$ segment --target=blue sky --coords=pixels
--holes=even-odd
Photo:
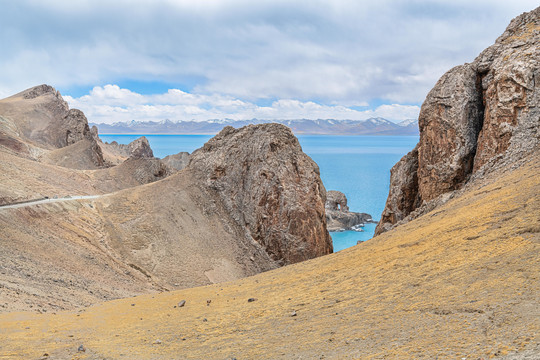
[[[453,66],[471,61],[501,34],[512,18],[537,6],[537,1],[520,0],[436,1],[316,1],[175,0],[129,1],[80,0],[76,1],[0,0],[2,19],[0,23],[0,98],[45,82],[59,89],[71,106],[83,110],[91,122],[108,122],[138,120],[202,120],[212,118],[317,118],[360,119],[379,115],[395,121],[416,117],[422,102],[439,77]]]

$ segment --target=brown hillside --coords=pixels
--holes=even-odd
[[[540,157],[538,153],[517,169],[506,173],[490,183],[478,183],[460,197],[452,200],[435,211],[353,248],[331,255],[278,269],[234,282],[114,301],[91,307],[83,311],[52,314],[13,313],[0,315],[0,358],[38,358],[47,352],[52,359],[228,359],[282,358],[441,359],[485,359],[520,352],[533,360],[540,349],[540,182]],[[174,307],[182,300],[186,300],[185,307]],[[82,343],[87,352],[76,353]]]

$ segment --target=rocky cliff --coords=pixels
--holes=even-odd
[[[250,125],[240,129],[226,127],[200,149],[193,153],[187,169],[194,171],[201,182],[218,194],[226,208],[238,225],[245,229],[247,237],[262,245],[271,258],[281,264],[289,264],[331,253],[333,249],[331,239],[326,228],[325,208],[326,192],[319,175],[318,166],[302,150],[298,141],[289,128],[279,124],[264,124],[260,125]]]
[[[427,209],[433,208],[435,202],[443,202],[451,196],[451,192],[460,189],[475,176],[479,176],[504,163],[518,161],[539,146],[540,108],[540,97],[540,8],[514,18],[503,34],[497,39],[495,44],[483,51],[472,63],[458,66],[444,74],[427,96],[422,106],[419,118],[420,140],[416,148],[400,160],[392,170],[390,192],[376,234],[387,230],[423,205]],[[421,209],[412,216],[422,213]]]

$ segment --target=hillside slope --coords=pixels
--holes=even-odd
[[[540,156],[537,152],[518,168],[506,167],[498,179],[479,181],[460,197],[450,201],[435,211],[383,234],[373,240],[335,254],[278,269],[234,282],[108,302],[77,312],[46,314],[13,313],[0,315],[0,358],[38,358],[47,352],[51,358],[102,359],[219,359],[290,358],[435,359],[485,359],[519,352],[530,359],[540,352],[540,181]],[[86,348],[85,352],[76,352],[81,343]],[[174,308],[182,300],[186,300],[185,306]]]

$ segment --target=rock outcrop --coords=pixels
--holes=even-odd
[[[420,138],[418,146],[401,160],[392,170],[390,192],[381,220],[376,231],[376,235],[389,229],[423,204],[428,208],[433,208],[429,204],[442,196],[463,187],[478,172],[485,172],[498,163],[515,162],[539,147],[540,110],[538,106],[540,97],[540,7],[514,19],[496,43],[482,52],[472,63],[455,67],[443,75],[428,95],[422,106],[419,118]]]
[[[388,198],[380,220],[375,231],[376,235],[391,228],[391,226],[404,218],[421,204],[418,189],[418,145],[411,152],[406,155],[397,163],[391,168],[391,178]]]
[[[146,137],[142,136],[128,144],[128,151],[130,156],[128,157],[137,159],[138,158],[152,158],[154,155],[149,143]]]
[[[363,227],[365,223],[373,222],[371,215],[364,213],[349,212],[346,195],[341,192],[333,190],[327,191],[327,197],[325,206],[326,210],[327,227],[329,231],[339,231],[350,230],[361,231],[361,227]]]
[[[47,150],[60,153],[53,155],[53,163],[61,162],[65,165],[73,163],[77,169],[93,169],[105,166],[103,155],[90,129],[86,118],[82,111],[75,109],[69,109],[68,105],[63,99],[59,92],[49,85],[41,85],[26,90],[0,101],[0,111],[3,120],[0,126],[0,138],[6,138],[5,144],[17,153],[27,153],[27,157],[34,159],[40,158]],[[82,161],[81,154],[87,161]],[[65,148],[75,146],[71,150]],[[56,149],[65,149],[60,152]]]
[[[97,141],[104,155],[105,161],[111,166],[120,164],[128,159],[132,159],[153,158],[153,152],[146,137],[143,136],[134,140],[128,144],[120,144],[115,141],[108,143],[104,143],[101,141]]]
[[[187,169],[194,172],[202,184],[215,191],[236,223],[246,231],[246,236],[261,245],[274,261],[280,264],[290,264],[331,253],[333,249],[332,242],[326,227],[325,205],[326,191],[321,181],[318,166],[302,150],[298,141],[289,128],[278,124],[264,124],[262,125],[250,125],[240,129],[225,127],[221,132],[192,154]]]
[[[161,160],[170,170],[172,172],[176,172],[181,170],[187,166],[189,162],[190,156],[191,155],[187,152],[181,152],[176,154],[167,156]]]
[[[66,128],[65,142],[66,143],[59,147],[69,146],[83,139],[94,140],[94,139],[90,130],[87,119],[83,112],[77,109],[70,109],[64,118],[63,121]]]

